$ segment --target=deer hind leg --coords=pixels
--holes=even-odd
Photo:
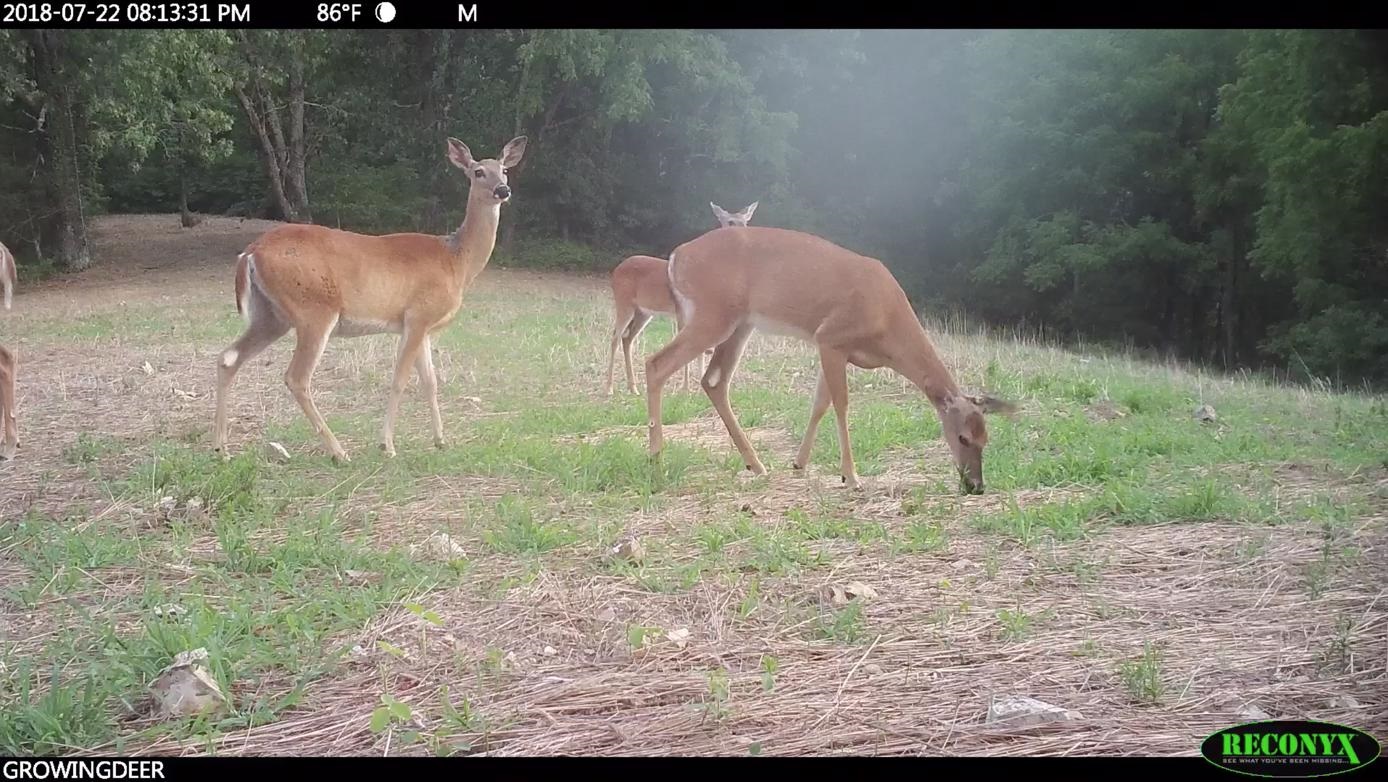
[[[229,347],[223,351],[219,360],[216,393],[216,411],[214,425],[213,452],[225,455],[228,430],[228,416],[227,407],[230,390],[240,367],[285,335],[290,327],[273,313],[267,301],[253,288],[250,296],[257,297],[251,322],[241,336]]]
[[[407,323],[401,336],[387,406],[381,437],[381,448],[389,458],[396,455],[394,444],[394,429],[399,407],[400,399],[409,380],[411,369],[415,364],[424,340],[428,337],[426,329],[418,325]]]
[[[847,356],[837,350],[821,346],[820,351],[822,379],[827,386],[829,395],[836,412],[838,441],[840,449],[842,481],[847,487],[856,490],[861,488],[861,483],[857,475],[851,448],[848,426]]]
[[[793,468],[798,471],[806,469],[809,464],[818,425],[830,406],[830,399],[829,388],[822,369],[819,374],[810,417]]]
[[[436,370],[433,361],[431,338],[426,334],[421,342],[418,355],[415,362],[415,368],[421,380],[422,389],[429,402],[434,441],[436,447],[442,449],[446,445],[438,399]]]
[[[732,330],[731,324],[724,328],[711,321],[697,321],[680,330],[672,341],[647,358],[645,365],[649,436],[649,450],[651,457],[658,455],[663,446],[662,411],[662,394],[665,384],[678,369],[687,365],[705,349],[726,339]]]
[[[641,310],[637,310],[628,325],[622,337],[622,345],[628,389],[630,393],[638,393],[636,382],[632,355],[633,347],[641,334],[654,316]]]
[[[729,388],[739,360],[753,329],[749,324],[737,328],[729,338],[716,347],[707,369],[703,374],[701,385],[716,409],[737,449],[743,458],[748,470],[757,475],[763,475],[766,471],[749,440],[737,421],[729,401]]]
[[[17,360],[14,354],[4,347],[0,347],[0,424],[3,424],[3,437],[0,441],[0,461],[14,459],[18,449],[16,380],[17,368]]]
[[[297,343],[284,379],[287,386],[336,462],[343,464],[351,461],[322,416],[312,399],[311,392],[312,377],[325,349],[330,336],[337,323],[338,317],[334,316],[324,324],[306,323],[296,327]]]

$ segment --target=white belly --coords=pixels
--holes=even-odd
[[[387,321],[367,318],[340,318],[332,333],[332,337],[343,338],[348,338],[385,333],[399,333],[400,329],[398,325]]]
[[[748,322],[756,329],[764,333],[779,336],[795,338],[807,341],[813,341],[813,334],[801,328],[759,315],[753,314],[748,318]]]

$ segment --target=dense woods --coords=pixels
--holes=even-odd
[[[376,232],[415,230],[443,233],[461,218],[465,186],[444,159],[444,137],[454,135],[489,157],[519,132],[531,139],[503,225],[499,261],[517,265],[607,269],[629,252],[666,253],[673,245],[715,225],[708,201],[732,210],[760,200],[754,223],[810,230],[886,261],[921,308],[958,309],[991,324],[1041,326],[1054,333],[1160,349],[1219,367],[1264,369],[1347,384],[1388,380],[1388,37],[1367,31],[952,31],[416,30],[323,32],[0,30],[0,239],[16,253],[26,274],[61,273],[101,262],[88,241],[88,222],[103,211],[252,215]]]

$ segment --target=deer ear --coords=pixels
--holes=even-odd
[[[454,165],[464,170],[470,170],[475,164],[472,154],[466,144],[455,138],[449,136],[448,141],[448,158]]]
[[[744,221],[750,221],[759,204],[759,201],[755,201],[743,209],[740,215]]]
[[[504,148],[501,155],[501,163],[503,167],[509,168],[518,164],[521,160],[526,149],[528,137],[523,135],[515,138],[508,142]]]
[[[729,215],[722,207],[710,201],[709,204],[716,218],[721,220]]]
[[[968,395],[967,398],[982,410],[986,414],[996,413],[1006,415],[1012,415],[1020,411],[1020,406],[1012,402],[986,394]]]

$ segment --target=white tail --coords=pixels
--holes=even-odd
[[[401,395],[414,368],[430,404],[435,445],[445,446],[430,336],[450,323],[461,306],[464,293],[487,264],[494,249],[501,206],[511,197],[506,170],[520,162],[528,140],[523,135],[508,142],[498,159],[476,160],[463,142],[449,137],[446,157],[467,175],[470,185],[465,217],[457,231],[446,237],[407,233],[372,236],[312,225],[288,224],[269,231],[239,255],[235,275],[236,305],[248,324],[243,334],[220,355],[213,449],[224,454],[227,434],[227,398],[236,373],[245,362],[294,329],[297,345],[283,379],[334,459],[344,463],[350,460],[311,399],[311,378],[329,339],[391,332],[400,335],[380,443],[387,456],[394,456],[394,425]]]
[[[626,258],[613,269],[610,281],[614,303],[615,321],[609,344],[609,363],[604,393],[610,396],[613,392],[613,379],[616,353],[620,344],[623,353],[628,390],[637,393],[632,357],[633,345],[655,314],[674,316],[676,334],[682,326],[679,313],[668,287],[667,260],[653,256],[637,255]],[[710,205],[721,227],[742,227],[748,224],[759,202],[753,202],[738,213],[730,213],[710,201]],[[690,389],[690,362],[684,365],[684,388]],[[700,374],[703,370],[704,357],[702,352],[697,358]]]
[[[650,452],[654,457],[662,449],[661,394],[664,382],[678,368],[709,347],[716,347],[701,382],[749,470],[762,475],[766,471],[729,407],[729,388],[743,349],[753,330],[797,337],[818,347],[820,374],[807,428],[794,463],[797,470],[807,467],[819,421],[832,401],[836,413],[843,483],[860,488],[851,450],[847,417],[848,403],[847,364],[869,369],[887,366],[917,385],[934,404],[965,493],[983,492],[982,455],[988,439],[983,413],[1016,409],[1010,404],[987,396],[970,396],[961,392],[933,347],[899,283],[880,261],[857,254],[811,234],[769,227],[719,228],[680,246],[671,255],[668,268],[672,292],[686,310],[683,330],[667,345],[646,360]]]
[[[0,430],[4,431],[0,439],[0,460],[14,459],[19,446],[17,427],[17,395],[16,391],[17,357],[14,352],[0,344]],[[17,266],[14,256],[4,245],[0,243],[0,286],[3,290],[4,307],[8,311],[12,306],[13,291],[17,284]]]

